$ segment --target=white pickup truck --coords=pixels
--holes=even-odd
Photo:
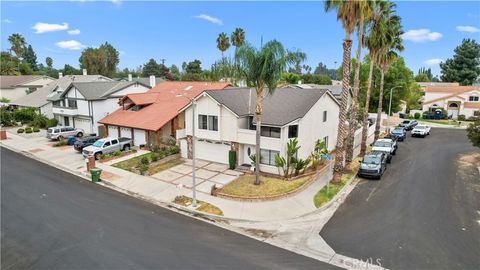
[[[132,144],[132,140],[128,138],[122,137],[118,138],[104,138],[96,141],[93,145],[86,147],[81,151],[84,157],[94,156],[98,160],[102,154],[109,154],[119,150],[124,151],[129,150]]]
[[[378,139],[378,140],[374,142],[373,146],[372,151],[378,152],[382,152],[387,154],[387,163],[391,163],[392,156],[396,154],[397,146],[397,142],[391,139]]]
[[[412,137],[419,136],[424,137],[430,134],[430,126],[421,124],[419,124],[412,129],[411,134]]]

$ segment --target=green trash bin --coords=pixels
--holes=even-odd
[[[99,182],[100,181],[100,177],[102,170],[98,168],[94,168],[90,170],[91,175],[91,179],[93,183]]]

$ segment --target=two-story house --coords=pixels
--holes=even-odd
[[[14,101],[22,97],[34,92],[45,85],[51,83],[55,79],[48,76],[40,75],[27,75],[9,76],[5,75],[0,77],[0,98],[4,98],[9,100]]]
[[[433,85],[424,87],[425,95],[423,101],[423,111],[428,111],[432,112],[439,108],[446,110],[449,117],[457,119],[459,115],[463,115],[467,118],[479,114],[480,108],[480,86],[476,86],[442,85]]]
[[[63,92],[49,99],[53,102],[53,111],[54,117],[58,119],[61,125],[72,126],[78,128],[82,128],[88,133],[97,133],[102,135],[106,132],[99,128],[98,121],[119,108],[118,100],[127,94],[136,93],[143,93],[149,90],[149,86],[138,83],[133,81],[129,82],[123,82],[109,81],[107,82],[72,82]]]
[[[339,103],[329,90],[323,89],[308,89],[280,88],[275,91],[273,95],[266,95],[263,104],[261,135],[261,170],[265,172],[276,173],[277,169],[274,163],[274,158],[277,153],[282,156],[286,155],[287,142],[292,138],[297,138],[301,147],[297,154],[298,158],[306,159],[314,149],[316,140],[320,139],[326,142],[328,150],[333,150],[336,143],[338,125]],[[220,91],[206,91],[195,100],[195,152],[196,158],[227,164],[230,149],[237,152],[237,165],[251,164],[250,156],[255,153],[255,140],[256,126],[255,115],[256,93],[254,89],[244,88],[233,88]],[[185,136],[180,140],[182,157],[191,158],[192,134],[192,107],[189,105],[184,108],[186,121]]]

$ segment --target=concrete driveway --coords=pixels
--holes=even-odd
[[[215,185],[219,188],[229,183],[244,174],[243,173],[229,169],[228,165],[205,161],[203,160],[196,160],[196,187],[198,191],[210,194],[212,186]],[[192,180],[192,161],[187,159],[184,163],[158,173],[151,176],[157,179],[173,184],[180,185],[187,188],[192,188],[193,185]]]

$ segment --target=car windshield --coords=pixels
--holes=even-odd
[[[362,163],[367,164],[373,164],[377,165],[380,164],[380,158],[377,156],[365,156],[363,159]]]
[[[418,125],[414,128],[417,129],[425,129],[425,126],[418,126]]]
[[[53,133],[53,128],[48,128],[47,133]]]
[[[103,141],[99,141],[101,140],[97,141],[93,144],[93,146],[98,147],[102,147],[103,145]]]
[[[404,122],[403,120],[403,124],[409,124],[411,122],[409,120],[405,120]]]
[[[401,134],[403,133],[403,129],[394,129],[392,132],[392,133]]]
[[[373,146],[376,147],[390,147],[390,142],[384,141],[378,141],[376,142],[375,142]]]

